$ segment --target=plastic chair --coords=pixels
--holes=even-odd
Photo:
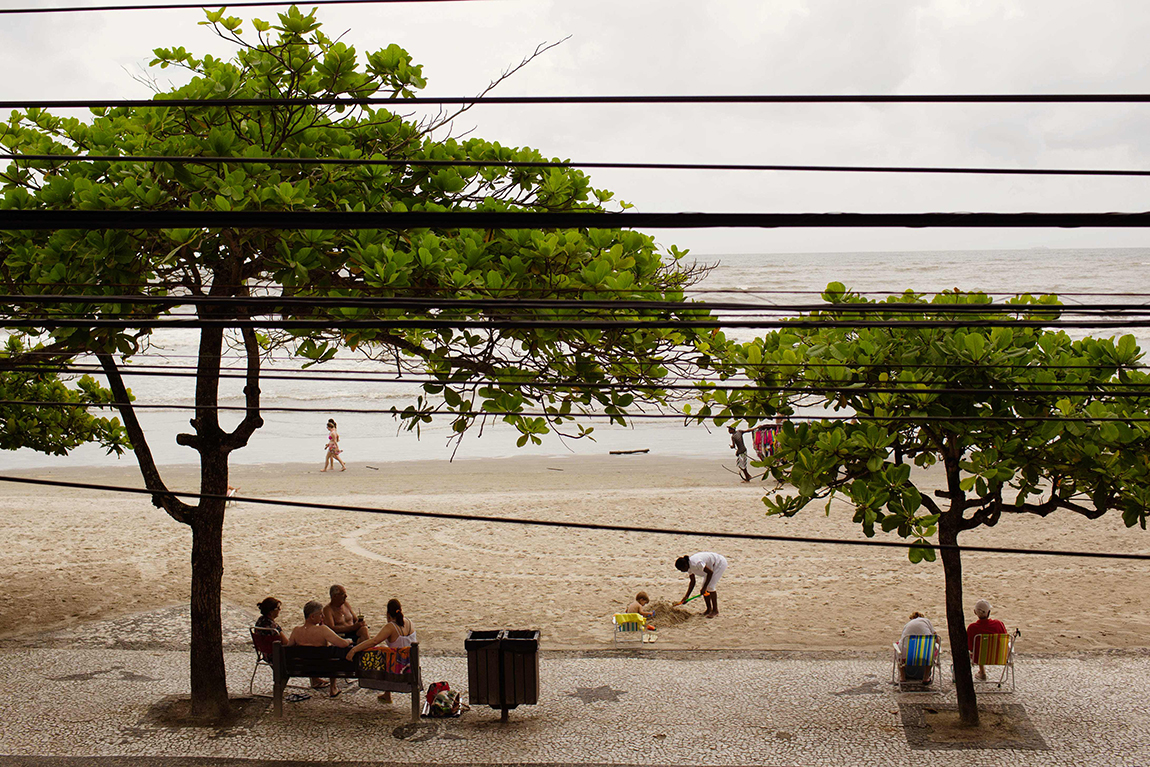
[[[643,615],[636,613],[626,613],[613,615],[614,633],[614,643],[616,647],[621,642],[633,641],[640,642],[646,641],[646,619]]]
[[[1014,657],[1015,638],[1021,634],[1016,630],[1014,635],[1003,633],[975,635],[970,663],[984,667],[1000,667],[997,681],[991,680],[988,672],[986,680],[974,679],[976,688],[982,688],[984,692],[1015,692]],[[1009,678],[1009,689],[1002,688]]]
[[[249,694],[252,694],[254,686],[254,679],[259,667],[265,665],[272,669],[272,654],[274,642],[279,639],[280,633],[274,629],[262,627],[250,627],[251,640],[256,654],[256,660],[249,686]]]
[[[927,636],[907,636],[899,643],[892,643],[893,653],[891,684],[898,684],[900,691],[912,689],[932,689],[936,680],[940,685],[942,680],[941,663],[941,640],[935,635]]]

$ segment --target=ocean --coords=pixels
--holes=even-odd
[[[926,293],[948,289],[983,290],[1001,299],[1020,292],[1060,294],[1065,304],[1150,303],[1150,249],[1054,249],[910,252],[690,255],[715,267],[691,295],[700,299],[785,303],[814,302],[829,282],[838,281],[855,290],[884,295],[911,289]],[[232,465],[296,462],[323,463],[328,416],[338,420],[344,459],[351,467],[367,465],[379,468],[394,461],[490,459],[525,455],[552,456],[602,454],[616,450],[648,450],[657,455],[711,458],[733,462],[726,431],[672,420],[635,420],[630,427],[607,426],[603,419],[592,420],[595,440],[566,440],[550,435],[541,444],[516,448],[517,431],[501,422],[474,429],[456,446],[446,419],[423,427],[419,435],[400,429],[399,422],[389,415],[336,413],[335,408],[402,409],[420,392],[417,384],[313,380],[295,375],[289,380],[264,379],[261,385],[264,407],[316,407],[319,413],[264,412],[265,425],[253,437],[248,446],[231,454]],[[160,464],[197,463],[197,453],[175,444],[175,434],[188,429],[189,410],[163,408],[139,411],[152,451]],[[106,456],[100,448],[88,444],[63,457],[46,456],[27,449],[0,453],[0,468],[17,469],[46,467],[134,465],[132,456]],[[157,331],[148,353],[136,357],[136,363],[176,368],[195,365],[196,330]],[[133,376],[128,381],[139,402],[186,407],[194,402],[194,379]],[[329,369],[378,372],[386,368],[348,353],[311,371],[322,373]],[[230,378],[221,385],[222,405],[243,405],[240,380]],[[1150,328],[1131,330],[1144,350],[1150,350]],[[297,370],[300,365],[283,358],[274,363],[274,368]],[[741,340],[754,336],[755,330],[733,330],[727,334]],[[238,421],[240,415],[222,417],[226,428]],[[1113,293],[1139,294],[1122,298]],[[1087,331],[1070,331],[1077,338]]]

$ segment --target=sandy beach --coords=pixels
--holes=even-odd
[[[687,580],[672,567],[676,556],[706,549],[722,552],[731,563],[719,590],[721,616],[704,621],[699,599],[689,620],[660,630],[656,649],[802,650],[883,650],[916,608],[944,626],[941,564],[910,564],[904,551],[576,530],[296,509],[239,502],[227,509],[223,601],[256,613],[255,603],[271,593],[284,601],[283,625],[295,625],[304,601],[325,598],[329,584],[340,582],[372,626],[381,626],[387,599],[399,596],[428,651],[458,652],[468,629],[539,628],[548,649],[601,649],[612,644],[610,617],[643,588],[657,601],[681,599]],[[236,466],[231,481],[245,496],[382,508],[463,512],[503,517],[587,521],[699,530],[864,539],[845,504],[835,504],[828,516],[817,503],[790,520],[765,517],[762,484],[742,484],[718,461],[638,455],[500,459],[348,465],[347,472],[321,473],[319,465]],[[186,602],[189,582],[190,532],[140,496],[0,483],[0,526],[6,543],[0,565],[7,596],[0,607],[1,639],[35,633]],[[996,606],[994,616],[1023,631],[1022,653],[1150,647],[1150,595],[1143,587],[1150,563],[1013,555],[966,553],[964,559],[966,605],[985,597]],[[1005,518],[993,529],[964,534],[964,544],[1150,553],[1150,532],[1125,528],[1116,512],[1094,522],[1060,511],[1044,520],[1028,515]],[[140,487],[141,481],[133,462],[116,468],[22,471],[20,476]],[[199,470],[184,466],[164,470],[170,488],[196,491]]]

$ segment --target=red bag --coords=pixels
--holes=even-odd
[[[449,684],[445,681],[441,681],[432,684],[427,688],[426,699],[429,705],[432,703],[438,693],[446,691],[450,689]]]

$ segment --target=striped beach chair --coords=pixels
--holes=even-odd
[[[646,619],[643,615],[636,613],[626,613],[613,615],[614,633],[614,643],[616,647],[622,642],[645,642],[646,628]]]
[[[1014,665],[1014,648],[1017,632],[1013,635],[1004,633],[1000,634],[980,634],[975,636],[971,658],[971,664],[985,667],[998,667],[992,674],[991,668],[987,668],[986,680],[975,679],[975,685],[986,691],[1015,692]],[[1004,685],[1009,678],[1009,688],[1004,690]],[[995,672],[998,677],[996,681],[991,679]]]
[[[935,680],[941,680],[941,640],[936,636],[909,636],[903,639],[901,643],[893,643],[892,684],[897,684],[900,690],[928,688]]]

